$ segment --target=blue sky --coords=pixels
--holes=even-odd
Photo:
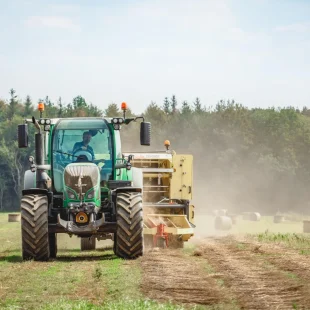
[[[287,106],[291,105],[297,107],[310,106],[310,0],[108,0],[72,0],[54,1],[32,0],[0,0],[0,98],[8,98],[9,89],[14,87],[22,100],[29,93],[35,102],[47,95],[55,102],[60,95],[67,104],[74,96],[81,95],[102,109],[112,102],[120,103],[125,100],[135,112],[142,112],[152,100],[161,105],[165,96],[176,95],[179,100],[191,102],[198,96],[206,106],[213,106],[221,99],[234,99],[249,107]]]

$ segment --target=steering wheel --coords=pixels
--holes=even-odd
[[[96,164],[98,164],[106,161],[103,159],[93,160],[92,154],[88,151],[81,148],[78,148],[73,154],[73,155],[76,159],[74,160],[78,161],[80,160],[85,161],[92,162]]]
[[[80,148],[74,152],[73,155],[75,157],[75,161],[80,161],[80,160],[92,162],[93,160],[92,154],[88,151],[86,150],[82,150],[84,149]]]

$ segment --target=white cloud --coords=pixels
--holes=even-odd
[[[34,27],[40,27],[57,28],[62,29],[73,30],[75,31],[80,29],[79,25],[78,25],[71,19],[67,17],[57,16],[30,16],[25,22],[27,26]]]
[[[288,25],[283,26],[279,26],[274,29],[277,32],[297,32],[301,33],[305,32],[310,31],[310,22],[306,22],[302,23],[296,23]]]

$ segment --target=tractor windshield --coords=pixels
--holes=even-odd
[[[112,174],[112,144],[111,133],[104,119],[64,119],[59,122],[55,129],[53,137],[53,154],[52,158],[54,179],[54,186],[57,192],[63,192],[63,179],[64,169],[69,163],[76,162],[82,157],[83,161],[94,162],[100,167],[101,181],[105,181],[109,180]]]

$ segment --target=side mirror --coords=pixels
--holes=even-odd
[[[23,125],[18,125],[18,147],[20,148],[24,148],[28,147],[28,128],[27,124],[21,124]]]
[[[140,129],[140,144],[143,145],[150,146],[151,138],[151,123],[149,122],[141,122]]]

